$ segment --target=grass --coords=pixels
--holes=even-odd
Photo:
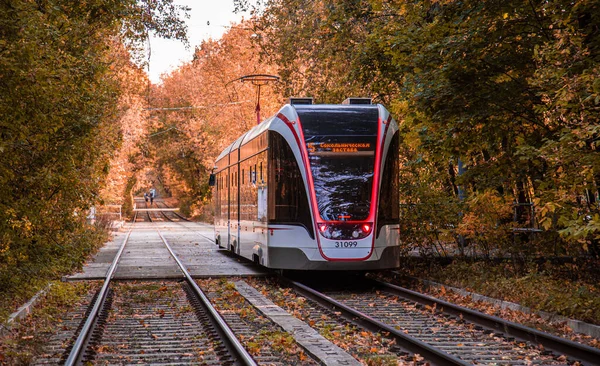
[[[540,265],[530,265],[516,267],[514,263],[508,262],[493,263],[484,261],[474,262],[455,260],[451,264],[443,266],[433,264],[425,265],[412,265],[405,268],[406,273],[415,277],[427,279],[447,285],[461,288],[487,296],[517,303],[537,311],[544,311],[595,324],[600,324],[600,288],[596,279],[592,278],[586,269],[589,264],[578,264],[568,263],[554,264],[547,262]]]
[[[108,238],[107,231],[100,227],[88,227],[77,232],[60,244],[41,246],[19,260],[13,263],[1,263],[0,268],[0,323],[5,323],[9,316],[39,291],[47,286],[50,281],[55,281],[81,267],[85,260],[101,246]]]
[[[68,313],[93,288],[97,288],[98,284],[91,282],[66,283],[58,281],[54,281],[48,292],[42,296],[38,305],[34,307],[32,313],[22,321],[7,335],[1,338],[0,345],[0,364],[20,365],[30,364],[36,356],[42,352],[51,335],[59,330],[58,324],[62,322],[61,316]]]

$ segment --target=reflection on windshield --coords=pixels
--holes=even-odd
[[[298,110],[304,133],[313,179],[318,208],[322,219],[330,221],[365,220],[369,217],[374,170],[375,150],[377,131],[378,112],[376,106],[370,107],[329,110],[318,109],[312,110]]]
[[[363,220],[368,218],[371,198],[373,171],[373,155],[352,156],[348,154],[339,154],[326,156],[311,155],[310,160],[319,212],[324,220]]]

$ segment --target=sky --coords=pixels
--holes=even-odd
[[[160,75],[171,71],[177,68],[184,63],[191,61],[195,46],[199,45],[202,41],[210,38],[215,39],[221,38],[222,34],[226,32],[231,24],[240,22],[245,13],[234,14],[234,9],[233,0],[174,0],[174,4],[188,6],[192,10],[189,12],[190,18],[185,20],[188,27],[189,46],[187,50],[182,42],[174,40],[168,40],[151,37],[150,41],[151,53],[149,65],[149,76],[151,81],[156,84],[160,82]]]

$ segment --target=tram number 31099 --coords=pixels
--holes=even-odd
[[[358,244],[357,241],[336,241],[335,244],[335,248],[350,248],[357,247]]]

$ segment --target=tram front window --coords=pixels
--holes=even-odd
[[[377,107],[367,108],[350,108],[346,110],[308,110],[298,111],[304,132],[313,179],[318,208],[322,219],[329,221],[344,221],[365,220],[369,217],[374,172],[374,168],[378,114]]]

